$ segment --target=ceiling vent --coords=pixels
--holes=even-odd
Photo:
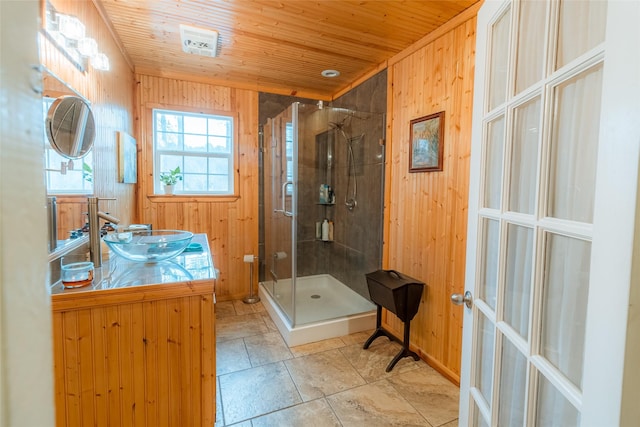
[[[210,57],[215,57],[217,54],[218,32],[216,31],[203,29],[181,24],[180,26],[180,30],[182,46],[182,50],[187,53]]]

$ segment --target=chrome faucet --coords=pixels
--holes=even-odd
[[[89,239],[90,259],[93,263],[95,268],[101,267],[101,241],[99,220],[100,218],[117,225],[121,220],[106,213],[99,211],[98,206],[98,200],[116,200],[114,199],[100,199],[97,197],[88,197],[88,212],[89,234]]]

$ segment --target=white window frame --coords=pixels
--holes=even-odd
[[[177,183],[173,194],[184,195],[229,196],[236,194],[236,184],[235,170],[237,166],[237,123],[236,116],[225,112],[201,111],[196,112],[176,106],[151,107],[151,113],[153,149],[153,180],[154,194],[164,194],[164,189],[160,179],[161,173],[168,170],[161,170],[162,156],[172,156],[181,157],[180,170],[183,180]],[[212,136],[228,138],[229,148],[227,152],[199,151],[184,150],[184,144],[181,150],[158,149],[157,144],[158,131],[156,127],[156,113],[166,113],[178,115],[185,117],[194,117],[212,119],[221,119],[228,120],[231,124],[229,132],[225,135],[217,135],[206,133],[207,138]],[[227,172],[226,176],[228,184],[226,190],[185,190],[184,185],[189,179],[189,175],[204,175],[200,172],[196,173],[185,165],[185,158],[225,159],[227,163]],[[208,182],[211,176],[220,175],[209,169],[209,164],[207,160],[207,169],[206,176]],[[176,132],[184,142],[184,135],[193,135],[182,128],[181,132]]]

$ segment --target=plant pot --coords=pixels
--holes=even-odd
[[[169,195],[173,195],[174,193],[174,185],[166,185],[164,186],[165,194]]]

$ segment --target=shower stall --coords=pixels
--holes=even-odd
[[[290,347],[297,345],[375,328],[375,306],[369,299],[365,274],[381,267],[384,163],[384,115],[296,102],[276,117],[269,119],[264,127],[263,149],[264,263],[264,276],[260,284],[260,295],[270,315]]]

